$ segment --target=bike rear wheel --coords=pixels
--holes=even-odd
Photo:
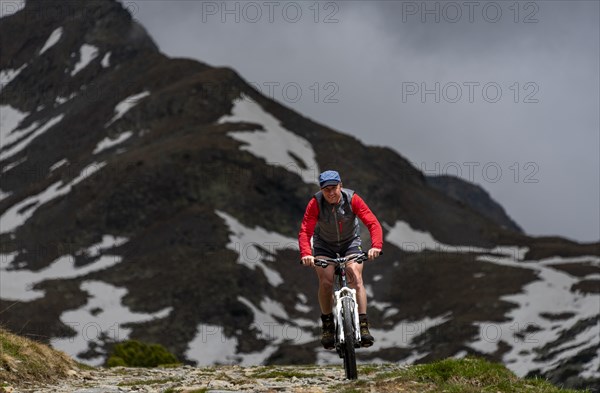
[[[344,297],[341,299],[342,303],[343,322],[344,332],[344,339],[345,341],[342,346],[342,351],[344,362],[344,366],[347,380],[357,379],[357,370],[355,352],[355,336],[354,315],[354,303],[352,299],[348,297]]]

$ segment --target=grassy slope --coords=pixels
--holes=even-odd
[[[523,379],[518,377],[501,364],[489,362],[483,359],[467,358],[465,359],[448,359],[427,364],[413,366],[408,369],[379,373],[376,366],[363,366],[358,369],[364,375],[374,374],[372,380],[360,380],[345,388],[344,393],[369,391],[373,388],[378,392],[444,392],[469,393],[482,392],[505,393],[522,392],[555,393],[580,392],[582,391],[559,388],[542,379]]]
[[[54,350],[47,346],[36,342],[13,334],[1,328],[0,329],[0,386],[7,385],[22,385],[30,383],[48,383],[66,377],[69,370],[74,370],[78,369],[77,364],[69,357],[64,353]]]

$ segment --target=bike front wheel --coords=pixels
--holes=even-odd
[[[342,351],[346,376],[346,378],[352,380],[357,378],[357,370],[355,352],[355,336],[354,315],[354,301],[349,297],[343,297],[342,300],[343,325],[344,329],[344,342],[342,346]]]

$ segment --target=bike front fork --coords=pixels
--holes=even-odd
[[[361,336],[360,335],[358,307],[356,295],[356,290],[348,287],[344,287],[334,292],[334,307],[333,305],[334,320],[336,331],[336,345],[345,343],[345,336],[343,318],[348,317],[343,315],[341,298],[346,296],[351,297],[353,306],[352,309],[352,313],[351,317],[353,320],[355,343],[355,347],[360,347]]]

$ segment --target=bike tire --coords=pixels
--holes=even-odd
[[[344,337],[345,341],[342,349],[346,378],[350,380],[357,379],[358,375],[357,370],[355,352],[355,331],[353,307],[354,303],[352,299],[348,297],[343,297],[342,300],[343,324],[344,328]]]

